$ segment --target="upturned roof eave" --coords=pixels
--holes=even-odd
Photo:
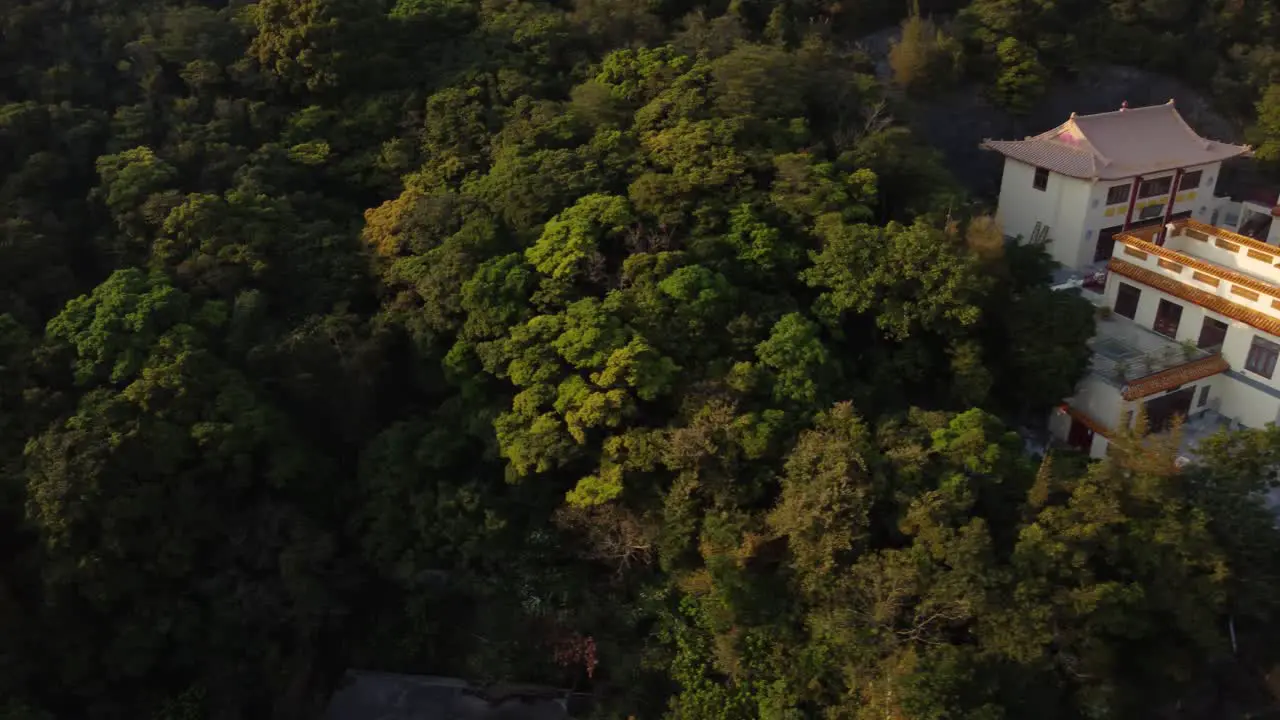
[[[1224,161],[1241,157],[1250,157],[1254,154],[1250,145],[1227,145],[1238,150],[1217,159],[1187,164],[1167,164],[1135,170],[1126,168],[1109,168],[1098,160],[1098,156],[1092,156],[1095,172],[1072,172],[1057,168],[1048,168],[1053,172],[1069,177],[1088,180],[1111,180],[1128,179],[1143,175],[1161,173],[1184,168]],[[1005,148],[994,145],[993,143],[1007,143],[1018,144],[1030,142],[1026,140],[1002,140],[984,139],[979,145],[980,149],[996,152],[1008,158],[1028,164],[1033,164],[1008,152]],[[1098,165],[1103,168],[1103,172],[1097,172]],[[1034,138],[1035,141],[1044,142],[1041,138]]]

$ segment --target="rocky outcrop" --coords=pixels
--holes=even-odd
[[[1242,141],[1242,130],[1217,112],[1202,94],[1170,76],[1125,66],[1100,66],[1084,70],[1074,79],[1053,82],[1041,100],[1025,116],[1008,112],[987,99],[976,85],[962,86],[956,90],[903,102],[904,120],[918,136],[941,152],[949,169],[979,198],[993,200],[998,192],[1003,160],[996,154],[978,148],[983,139],[1019,139],[1049,130],[1065,121],[1072,112],[1084,114],[1116,110],[1126,101],[1132,106],[1159,104],[1174,99],[1180,113],[1203,137],[1237,143]],[[878,73],[884,81],[889,79],[888,50],[900,32],[895,27],[861,38],[858,44],[876,64]]]

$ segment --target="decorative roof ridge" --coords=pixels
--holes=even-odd
[[[1105,167],[1112,164],[1112,160],[1098,149],[1089,138],[1084,129],[1079,125],[1074,117],[1067,122],[1075,131],[1075,135],[1079,137],[1080,141],[1088,148],[1094,159],[1094,169],[1096,175],[1097,167],[1097,161],[1101,161],[1102,165]]]
[[[1165,105],[1173,107],[1173,115],[1184,130],[1191,136],[1202,142],[1205,150],[1211,150],[1215,143],[1228,146],[1242,148],[1247,152],[1244,154],[1251,154],[1253,150],[1252,146],[1248,144],[1236,145],[1238,144],[1224,142],[1205,137],[1195,130],[1175,108],[1173,98]]]
[[[979,144],[980,148],[984,149],[997,150],[992,144],[1018,144],[1022,145],[1040,142],[1051,144],[1060,149],[1088,157],[1094,154],[1079,147],[1074,147],[1066,143],[1036,136],[1032,136],[1023,139],[1013,140],[1005,140],[989,138],[984,138]]]
[[[1073,112],[1071,116],[1067,121],[1052,129],[1030,138],[1028,140],[1040,140],[1053,143],[1066,149],[1082,153],[1090,157],[1092,175],[1097,176],[1099,160],[1104,167],[1111,164],[1111,159],[1101,153],[1089,139],[1083,128],[1079,126],[1076,120],[1077,115]],[[1072,131],[1072,136],[1079,139],[1080,144],[1088,149],[1084,151],[1081,147],[1064,142],[1058,139],[1066,131]]]
[[[1130,107],[1126,105],[1116,110],[1080,115],[1076,117],[1087,119],[1113,116],[1123,114],[1127,116],[1134,113],[1146,112],[1157,110],[1174,109],[1176,115],[1176,108],[1173,100],[1171,99],[1164,103],[1134,107]]]

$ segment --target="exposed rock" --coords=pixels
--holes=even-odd
[[[993,200],[998,192],[1003,159],[997,154],[979,149],[982,139],[1019,139],[1047,131],[1066,121],[1072,112],[1086,114],[1115,110],[1127,101],[1131,107],[1163,103],[1173,98],[1182,116],[1199,134],[1212,139],[1237,143],[1243,141],[1242,130],[1213,109],[1211,103],[1200,93],[1175,78],[1126,66],[1100,66],[1082,71],[1074,80],[1053,82],[1042,98],[1027,115],[1018,115],[1002,109],[983,96],[980,88],[972,84],[927,98],[915,98],[904,104],[905,121],[919,137],[942,152],[947,166],[977,197]],[[876,62],[878,75],[885,80],[891,79],[886,56],[892,43],[901,35],[895,26],[861,38],[857,44]]]
[[[341,687],[336,690],[323,720],[570,720],[569,706],[574,698],[571,693],[552,689],[523,686],[495,687],[479,689],[460,679],[361,671],[349,671]]]

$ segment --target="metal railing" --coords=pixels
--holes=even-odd
[[[1214,348],[1200,348],[1189,342],[1178,343],[1139,326],[1125,319],[1112,317],[1098,320],[1098,333],[1089,343],[1093,353],[1091,368],[1093,372],[1113,382],[1122,384],[1215,355]]]

